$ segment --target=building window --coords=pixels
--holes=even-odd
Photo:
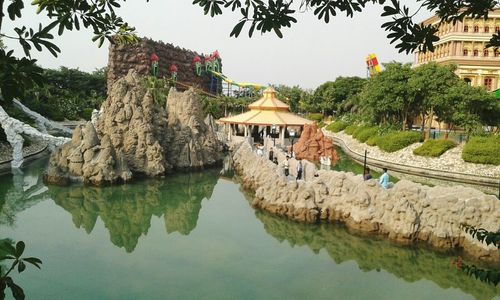
[[[464,80],[468,85],[472,85],[472,80],[469,78],[464,78]]]
[[[489,33],[489,26],[485,26],[484,29],[484,31],[485,33]]]
[[[468,56],[468,49],[464,49],[463,52],[463,56]]]
[[[478,27],[477,25],[473,27],[474,33],[478,33],[479,31],[479,25]]]
[[[484,49],[483,51],[483,55],[484,57],[488,57],[489,56],[489,52],[488,49]]]
[[[464,32],[468,32],[469,30],[469,28],[466,24],[464,27]]]
[[[476,49],[474,50],[473,51],[473,56],[476,57],[478,56],[478,50]]]
[[[493,79],[488,77],[484,79],[484,84],[485,88],[489,91],[491,91],[493,87]]]
[[[500,32],[500,26],[496,26],[495,28],[495,32]]]

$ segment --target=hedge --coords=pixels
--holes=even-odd
[[[464,147],[462,153],[462,157],[466,162],[486,164],[500,165],[500,136],[492,136],[490,137],[471,137]]]
[[[346,122],[341,120],[339,120],[334,122],[333,122],[326,127],[327,130],[334,132],[339,132],[345,129],[345,128],[350,124]]]
[[[388,152],[394,152],[404,148],[414,143],[421,141],[421,133],[412,131],[404,131],[400,132],[391,132],[382,136],[384,137],[377,139],[376,145],[382,150]]]
[[[358,126],[356,125],[351,125],[347,126],[344,130],[345,134],[351,135],[355,132],[354,131],[358,129]]]
[[[453,141],[449,140],[427,140],[427,141],[413,151],[414,155],[433,157],[438,157],[440,156],[448,150],[454,148],[457,144]]]
[[[310,120],[316,121],[318,123],[322,121],[324,116],[322,115],[324,114],[318,113],[310,113],[306,115],[306,118]]]
[[[353,133],[353,137],[357,139],[358,141],[363,143],[367,141],[370,137],[373,137],[378,135],[378,127],[360,127]]]

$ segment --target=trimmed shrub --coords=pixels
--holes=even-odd
[[[370,146],[376,146],[378,141],[381,136],[375,135],[376,136],[372,136],[367,139],[365,143]]]
[[[91,120],[92,114],[93,109],[91,108],[84,108],[81,113],[80,116],[84,119],[88,121],[89,120]]]
[[[334,132],[339,132],[343,130],[349,125],[347,122],[340,120],[333,122],[326,127],[327,130]]]
[[[347,126],[344,130],[345,133],[349,135],[353,135],[354,131],[358,129],[358,126],[356,125],[351,125]]]
[[[378,127],[360,127],[353,133],[353,137],[357,139],[358,141],[363,143],[366,141],[371,137],[379,135],[378,134]]]
[[[377,139],[377,146],[382,150],[388,152],[394,152],[398,150],[402,149],[414,143],[421,141],[421,135],[419,132],[409,131],[404,131],[400,132],[393,132],[383,135],[383,138]]]
[[[323,121],[319,121],[321,122],[317,123],[317,127],[320,128],[322,128],[326,126],[326,125]]]
[[[462,157],[465,161],[473,163],[489,164],[496,165],[500,165],[500,136],[493,136],[489,137],[471,137],[467,143],[466,143],[462,152]]]
[[[315,121],[318,123],[322,121],[324,116],[322,115],[324,114],[318,113],[310,113],[306,115],[306,118],[310,120]]]
[[[440,156],[448,150],[453,148],[457,145],[454,141],[448,140],[427,140],[426,142],[419,147],[414,150],[413,152],[415,155],[433,157],[438,157]]]

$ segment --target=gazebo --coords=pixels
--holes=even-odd
[[[302,129],[305,124],[311,124],[314,122],[294,114],[289,110],[289,106],[276,98],[276,92],[272,87],[268,87],[263,93],[262,98],[248,105],[250,110],[244,113],[234,116],[219,119],[219,122],[229,126],[228,135],[230,141],[238,126],[244,126],[244,137],[247,138],[256,130],[266,136],[270,134],[273,127],[277,129],[279,133],[279,140],[281,145],[285,145],[285,133],[289,127],[294,127]]]

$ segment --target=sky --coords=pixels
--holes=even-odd
[[[386,37],[387,33],[379,26],[390,19],[380,17],[382,6],[368,5],[366,9],[352,18],[339,15],[327,24],[317,19],[311,11],[296,15],[298,22],[283,30],[284,37],[280,39],[273,32],[262,35],[257,31],[252,38],[248,38],[246,26],[239,38],[229,37],[231,31],[239,18],[239,14],[227,12],[214,18],[203,14],[202,8],[196,6],[189,0],[153,0],[148,3],[144,0],[126,1],[118,11],[118,15],[135,27],[138,35],[148,37],[202,53],[210,53],[217,49],[221,55],[224,74],[235,81],[268,84],[298,85],[303,88],[312,89],[327,81],[331,81],[340,76],[357,76],[366,77],[366,66],[364,60],[368,54],[375,53],[380,62],[398,61],[403,62],[413,62],[413,56],[399,53]],[[100,49],[91,41],[92,35],[91,30],[84,29],[80,31],[66,32],[61,36],[56,36],[55,40],[62,52],[56,59],[47,51],[40,52],[32,51],[32,57],[37,59],[39,65],[48,68],[69,67],[87,71],[92,71],[107,65],[108,45],[107,41]],[[35,14],[33,7],[27,7],[20,22],[13,22],[6,18],[2,30],[7,34],[13,33],[12,28],[21,24],[26,26],[37,27],[40,22],[47,24],[47,18]],[[4,40],[8,48],[15,50],[15,54],[22,57],[23,53],[16,41]],[[419,22],[432,14],[422,10],[416,19]],[[414,0],[401,0],[413,10],[417,8]]]

